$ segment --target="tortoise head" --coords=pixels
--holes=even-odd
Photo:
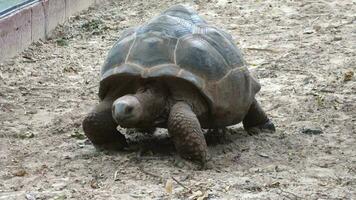
[[[139,101],[134,95],[126,95],[122,97],[121,97],[114,101],[112,108],[112,112],[113,118],[120,126],[127,127],[136,127],[142,117],[143,113],[143,106]]]
[[[158,124],[162,123],[161,115],[168,105],[166,100],[167,96],[167,89],[162,83],[150,82],[145,82],[143,86],[138,89],[135,94],[128,94],[119,98],[115,100],[112,106],[112,114],[113,118],[121,127],[130,128],[145,128],[154,127]]]

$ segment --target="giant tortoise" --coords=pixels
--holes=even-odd
[[[204,165],[207,161],[208,151],[202,129],[217,129],[242,122],[245,130],[268,129],[274,131],[274,126],[256,100],[255,95],[260,89],[260,85],[250,74],[240,52],[230,35],[224,31],[209,24],[190,8],[180,5],[176,5],[168,9],[158,16],[138,27],[125,30],[110,51],[102,68],[99,95],[100,101],[83,121],[83,129],[88,138],[97,146],[114,147],[118,149],[125,147],[127,143],[125,137],[117,129],[118,125],[125,128],[134,128],[149,129],[153,127],[167,128],[170,136],[179,154],[184,158],[195,160]]]

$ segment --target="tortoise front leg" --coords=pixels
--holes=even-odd
[[[112,100],[103,100],[87,115],[82,124],[83,129],[86,135],[93,144],[97,147],[106,149],[117,150],[123,149],[127,145],[125,137],[120,133],[117,129],[118,124],[114,120],[112,116]]]
[[[172,107],[169,115],[168,124],[168,131],[174,143],[175,147],[180,155],[184,158],[188,159],[195,160],[201,163],[202,167],[204,168],[207,162],[208,150],[206,142],[199,122],[195,114],[187,103],[183,102],[178,102]]]
[[[275,132],[275,127],[274,125],[263,110],[257,100],[254,100],[250,107],[248,112],[244,119],[243,120],[243,125],[245,130],[250,134],[256,134],[260,132],[261,131],[267,130],[268,131]]]

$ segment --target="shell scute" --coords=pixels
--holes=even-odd
[[[202,23],[206,23],[206,21],[200,17],[198,15],[195,11],[184,6],[180,5],[175,5],[177,6],[173,6],[164,12],[162,13],[164,14],[172,16],[186,20],[191,22],[195,24]]]
[[[185,38],[180,39],[176,51],[176,64],[180,66],[181,68],[191,72],[196,75],[209,80],[217,80],[221,78],[226,74],[230,67],[225,63],[223,56],[221,56],[219,52],[205,40],[199,34],[195,34]]]
[[[129,50],[134,41],[134,36],[130,35],[132,36],[130,36],[123,38],[114,44],[114,45],[111,49],[107,57],[101,70],[101,76],[108,73],[111,69],[121,66],[126,60],[126,58],[129,52]]]
[[[129,54],[127,58],[127,62],[131,62],[147,68],[154,66],[159,65],[166,63],[174,63],[174,50],[176,45],[177,39],[169,37],[159,32],[150,32],[146,34],[137,35],[135,41],[130,50]]]
[[[244,65],[244,61],[240,51],[235,45],[226,35],[228,33],[223,33],[223,31],[216,28],[207,26],[205,32],[206,33],[201,36],[215,49],[223,56],[228,65],[232,67],[232,68]]]
[[[191,33],[192,27],[193,25],[190,23],[185,21],[180,18],[175,18],[167,15],[164,15],[157,17],[152,20],[148,23],[140,27],[137,31],[137,35],[146,34],[150,32],[159,32],[172,37],[178,38]]]

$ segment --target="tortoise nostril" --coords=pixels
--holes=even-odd
[[[127,105],[125,109],[125,113],[128,114],[132,112],[133,111],[133,107],[128,105]]]

